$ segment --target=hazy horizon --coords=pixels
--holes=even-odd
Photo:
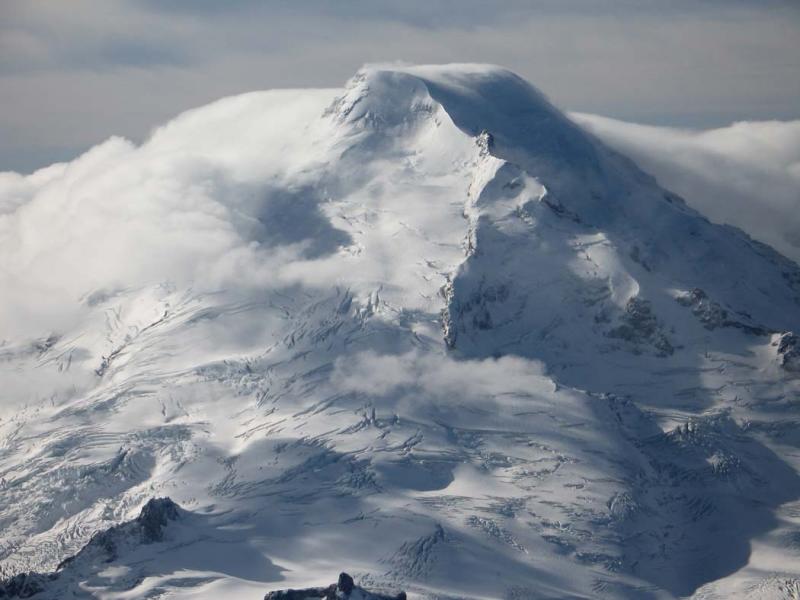
[[[410,2],[399,5],[381,2],[305,3],[301,6],[247,0],[229,3],[127,0],[110,4],[93,0],[65,3],[9,1],[0,8],[0,169],[28,172],[56,161],[67,160],[114,134],[139,142],[156,126],[185,110],[229,95],[260,89],[295,87],[340,87],[363,63],[394,60],[416,63],[487,62],[503,65],[531,81],[563,109],[653,125],[704,128],[724,126],[736,121],[786,120],[800,118],[800,6],[791,2],[718,1],[662,3],[619,0],[552,2]]]

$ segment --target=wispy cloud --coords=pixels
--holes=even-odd
[[[695,130],[647,126],[584,114],[573,114],[573,118],[613,147],[632,158],[643,168],[657,177],[662,185],[680,194],[694,207],[714,221],[739,227],[756,239],[769,244],[800,264],[800,121],[739,122],[727,127],[708,130]]]

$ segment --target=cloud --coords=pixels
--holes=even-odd
[[[571,117],[612,147],[632,158],[641,167],[655,176],[663,186],[683,196],[690,205],[714,221],[739,227],[753,237],[772,246],[800,264],[800,121],[739,122],[724,128],[705,130],[694,130],[640,125],[592,115],[575,113]]]
[[[404,398],[404,404],[415,404],[419,398],[452,406],[452,399],[456,397],[458,410],[465,411],[476,406],[485,411],[491,410],[488,398],[506,394],[524,398],[533,395],[547,396],[555,391],[553,381],[545,375],[543,363],[512,356],[479,360],[457,360],[445,354],[420,353],[417,349],[403,354],[377,354],[371,351],[336,359],[330,383],[339,393],[360,393],[375,397],[387,397]]]
[[[302,200],[290,223],[273,223],[295,191],[304,199],[303,189],[314,184],[313,175],[293,175],[290,165],[302,171],[314,157],[306,144],[315,136],[312,128],[332,96],[331,92],[272,93],[237,96],[182,115],[155,132],[141,147],[115,136],[69,163],[55,165],[28,176],[11,173],[0,174],[0,290],[0,341],[20,335],[34,336],[67,329],[85,313],[80,300],[91,293],[135,288],[165,282],[202,291],[227,290],[241,300],[251,292],[281,285],[280,266],[333,251],[347,241],[320,216],[313,202]],[[307,137],[296,134],[305,128]]]

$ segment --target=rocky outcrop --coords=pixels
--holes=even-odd
[[[165,529],[170,521],[178,520],[181,508],[169,498],[152,498],[145,504],[137,518],[94,534],[87,544],[76,554],[65,559],[58,565],[54,573],[21,573],[0,581],[0,599],[9,598],[28,598],[48,590],[49,585],[57,581],[64,570],[88,563],[110,563],[117,559],[122,549],[141,544],[149,544],[163,541]]]
[[[73,562],[85,559],[111,562],[117,558],[120,547],[137,543],[148,544],[162,541],[165,529],[169,521],[173,521],[179,518],[180,507],[169,498],[153,498],[146,503],[136,519],[110,528],[95,534],[86,545],[75,555],[64,560],[58,565],[57,570],[61,570]]]
[[[787,332],[780,335],[774,345],[777,345],[777,353],[780,366],[787,371],[800,373],[800,336],[791,332]]]
[[[406,600],[406,592],[401,592],[395,595],[387,595],[368,591],[356,585],[351,576],[344,572],[339,575],[338,582],[326,587],[307,588],[298,590],[290,589],[267,592],[264,600],[309,600],[316,599],[335,600],[345,598],[351,598],[355,600]]]
[[[729,312],[718,303],[712,300],[705,291],[699,288],[695,288],[692,290],[681,294],[676,298],[677,302],[683,306],[691,308],[692,313],[702,324],[708,330],[725,327],[737,328],[754,335],[765,335],[769,332],[764,328],[757,325],[748,324],[730,317]]]
[[[705,291],[699,288],[696,288],[688,292],[683,293],[676,298],[677,302],[683,306],[690,307],[692,312],[707,330],[712,330],[719,327],[723,327],[728,319],[728,312],[717,303],[712,301],[707,295]]]
[[[442,313],[442,325],[446,344],[451,349],[455,347],[459,331],[487,331],[496,327],[492,314],[494,305],[508,300],[511,293],[511,285],[504,283],[488,284],[483,281],[479,283],[476,289],[467,294],[458,295],[455,291],[455,284],[449,280],[441,292],[447,303]]]
[[[168,497],[162,498],[153,498],[145,504],[135,522],[139,529],[140,537],[142,543],[149,543],[158,542],[163,540],[163,533],[169,521],[177,520],[179,516],[180,507]]]
[[[640,345],[647,344],[653,347],[659,356],[668,356],[674,352],[674,348],[662,330],[662,326],[652,309],[651,302],[635,297],[627,302],[624,313],[621,318],[622,323],[607,333],[609,337],[620,339],[632,343],[636,348]]]

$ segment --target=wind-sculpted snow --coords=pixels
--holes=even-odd
[[[264,92],[230,98],[180,116],[139,147],[113,140],[66,165],[0,182],[0,287],[11,291],[1,299],[0,562],[4,578],[27,572],[50,572],[100,532],[131,520],[151,497],[169,496],[183,508],[171,537],[92,561],[69,580],[75,593],[100,597],[263,597],[268,590],[326,588],[343,568],[366,590],[407,590],[410,597],[495,598],[629,598],[789,596],[799,578],[800,484],[798,470],[796,334],[800,329],[800,268],[733,228],[714,225],[572,123],[523,80],[494,66],[461,65],[442,67],[365,67],[341,90]]]

